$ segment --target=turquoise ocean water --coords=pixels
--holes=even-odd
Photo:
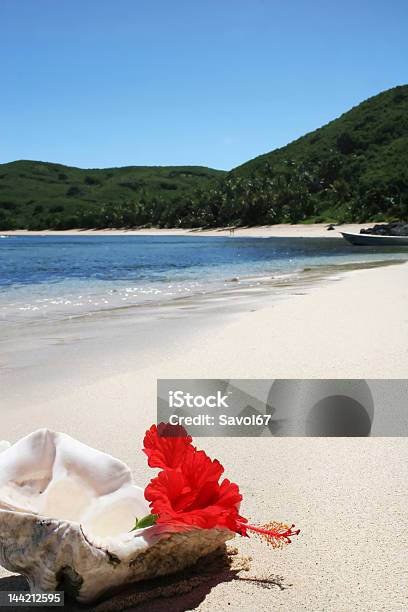
[[[52,320],[119,308],[125,306],[165,302],[182,297],[207,294],[246,283],[249,287],[266,279],[287,279],[307,268],[408,258],[408,249],[398,252],[388,249],[355,248],[339,238],[270,238],[173,236],[16,236],[0,239],[0,321],[38,320],[46,318]]]

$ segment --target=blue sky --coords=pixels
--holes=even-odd
[[[85,167],[102,167],[128,165],[202,165],[227,169],[286,143],[332,119],[368,97],[395,85],[407,83],[408,49],[408,3],[404,0],[308,0],[0,0],[0,163],[20,159],[35,159]]]

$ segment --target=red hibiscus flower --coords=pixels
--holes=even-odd
[[[179,426],[174,426],[162,423],[158,427],[154,424],[146,433],[144,439],[144,445],[143,452],[147,455],[149,467],[170,468],[176,469],[184,460],[186,453],[191,453],[195,450],[192,444],[192,439],[183,427]]]
[[[149,466],[162,468],[157,477],[153,478],[145,489],[145,499],[149,501],[152,514],[157,516],[157,523],[167,523],[189,525],[205,529],[216,528],[226,528],[243,536],[250,530],[274,547],[291,542],[290,537],[298,534],[299,530],[293,531],[294,527],[275,522],[260,526],[249,525],[246,519],[239,514],[239,505],[242,499],[238,486],[227,479],[220,480],[224,468],[217,459],[211,460],[204,451],[198,451],[192,444],[191,438],[182,427],[160,424],[158,428],[154,425],[146,433],[144,441],[144,451],[148,457]]]
[[[185,462],[176,470],[163,470],[150,483],[145,490],[145,497],[150,503],[152,513],[159,515],[158,522],[162,523],[171,522],[197,526],[203,528],[226,527],[233,531],[242,532],[241,522],[247,522],[239,515],[237,507],[242,499],[237,485],[226,479],[219,483],[223,468],[217,460],[212,461],[202,450],[187,455]]]

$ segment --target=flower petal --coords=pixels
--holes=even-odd
[[[171,424],[160,423],[158,427],[154,424],[146,433],[144,439],[144,445],[143,452],[148,456],[148,465],[151,467],[166,468],[177,468],[184,462],[187,453],[193,453],[192,439],[183,427],[170,425]]]

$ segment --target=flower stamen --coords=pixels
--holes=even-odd
[[[300,529],[294,529],[296,525],[292,524],[290,527],[286,524],[275,521],[258,526],[246,523],[242,525],[244,529],[254,532],[256,536],[257,536],[273,548],[281,548],[285,545],[291,543],[291,537],[296,536],[300,533]]]

